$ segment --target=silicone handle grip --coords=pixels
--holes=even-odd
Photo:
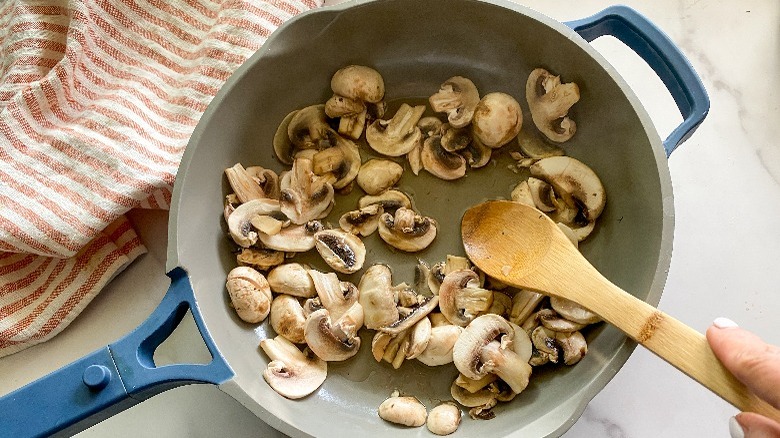
[[[684,120],[679,126],[672,131],[663,143],[667,157],[696,130],[708,113],[710,106],[709,97],[698,75],[684,55],[668,36],[645,17],[629,7],[623,6],[612,6],[590,17],[564,23],[589,42],[601,36],[608,35],[615,37],[639,55],[656,73],[663,82],[673,97]]]
[[[222,384],[233,376],[233,372],[219,353],[208,333],[197,309],[190,281],[183,269],[177,268],[168,273],[172,283],[161,303],[145,322],[125,337],[5,396],[0,399],[0,437],[27,437],[70,436],[83,430],[152,396],[174,387],[192,383]],[[190,310],[213,360],[208,364],[180,364],[155,367],[153,359],[154,351],[173,331],[186,314]]]

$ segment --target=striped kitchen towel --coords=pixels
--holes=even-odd
[[[322,4],[322,0],[0,0],[0,358],[51,338],[68,325],[111,279],[146,249],[123,214],[134,207],[168,208],[177,167],[186,144],[204,110],[229,75],[261,46],[271,32],[289,17]]]

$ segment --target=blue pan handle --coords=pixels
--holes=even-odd
[[[684,119],[682,123],[672,131],[663,144],[668,156],[693,133],[706,116],[710,106],[709,97],[698,75],[684,55],[668,36],[645,17],[629,7],[623,6],[612,6],[590,17],[564,23],[589,42],[603,35],[610,35],[618,39],[635,52],[653,69],[663,82],[673,97]]]
[[[219,353],[205,327],[196,305],[190,280],[183,269],[177,268],[168,273],[172,283],[161,303],[149,317],[135,330],[119,340],[88,355],[5,396],[0,399],[0,437],[6,438],[62,436],[69,436],[79,432],[150,397],[175,387],[192,383],[219,384],[231,379],[233,372]],[[189,309],[212,357],[210,364],[179,364],[156,367],[153,358],[154,351],[176,328]]]

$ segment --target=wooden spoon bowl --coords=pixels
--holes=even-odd
[[[507,284],[571,300],[585,307],[622,331],[631,338],[743,411],[755,412],[780,421],[780,412],[753,394],[726,369],[715,356],[702,334],[621,289],[603,276],[592,266],[549,217],[535,208],[512,201],[489,201],[468,209],[462,218],[461,231],[465,250],[472,262],[489,276]]]

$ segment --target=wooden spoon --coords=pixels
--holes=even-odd
[[[461,228],[465,250],[472,262],[489,276],[510,285],[572,300],[593,312],[742,411],[756,412],[780,422],[780,412],[753,394],[722,365],[711,350],[704,335],[617,287],[603,276],[586,260],[552,220],[535,208],[511,201],[489,201],[470,208],[463,217]]]

